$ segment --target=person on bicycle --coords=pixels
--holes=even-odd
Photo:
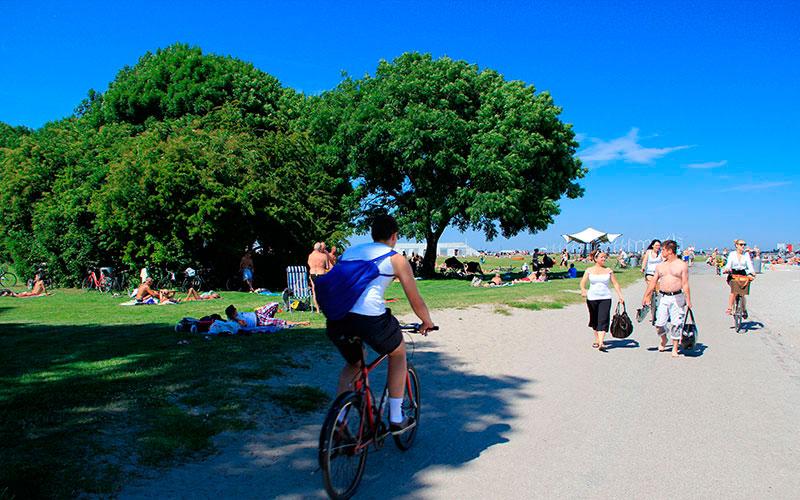
[[[385,291],[395,278],[399,280],[413,311],[422,322],[419,331],[424,335],[434,327],[427,307],[419,292],[409,263],[399,252],[378,262],[378,268],[381,275],[372,280],[345,317],[338,320],[328,320],[326,334],[343,356],[346,362],[339,376],[338,395],[352,389],[352,382],[361,368],[362,348],[360,342],[354,342],[353,338],[360,338],[379,354],[388,354],[388,376],[390,432],[400,434],[415,424],[411,418],[403,416],[402,407],[407,369],[406,350],[399,322],[385,305]],[[376,259],[392,250],[398,240],[398,224],[392,216],[380,215],[374,220],[371,230],[373,242],[354,246],[343,253],[338,261]]]
[[[744,251],[746,244],[744,240],[738,239],[734,241],[735,246],[735,250],[729,253],[724,267],[721,272],[728,274],[727,281],[730,287],[730,293],[726,314],[732,314],[736,294],[743,296],[749,294],[750,283],[755,277],[755,272],[750,255]],[[743,318],[747,318],[747,313],[745,309]]]

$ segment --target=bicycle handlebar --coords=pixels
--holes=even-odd
[[[413,323],[409,324],[402,324],[400,328],[404,331],[408,331],[410,333],[420,333],[419,329],[423,325],[420,323]],[[439,326],[434,326],[430,331],[435,331],[439,330]]]

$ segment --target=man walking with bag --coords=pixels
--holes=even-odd
[[[672,357],[677,357],[683,323],[687,308],[691,308],[691,298],[688,277],[688,267],[686,263],[677,257],[677,243],[672,240],[665,240],[662,245],[662,254],[664,261],[656,266],[654,276],[649,282],[642,301],[643,306],[650,306],[651,295],[657,284],[661,295],[656,314],[655,328],[660,337],[659,352],[665,351],[668,333],[673,346]]]

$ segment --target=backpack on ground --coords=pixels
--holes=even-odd
[[[317,279],[314,285],[317,301],[324,315],[330,320],[338,320],[343,318],[355,304],[371,282],[380,276],[394,276],[380,273],[378,266],[386,258],[396,254],[393,249],[387,253],[371,260],[339,260],[335,266],[327,273]]]
[[[633,322],[627,314],[624,304],[618,302],[615,313],[612,319],[611,326],[611,333],[614,338],[624,339],[630,336],[633,331]]]

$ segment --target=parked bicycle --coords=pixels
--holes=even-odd
[[[184,271],[184,278],[181,284],[181,290],[185,292],[192,288],[198,291],[202,290],[204,282],[202,275],[204,270],[196,270],[188,266]]]
[[[35,277],[38,275],[43,282],[45,287],[49,289],[52,288],[52,283],[48,273],[48,264],[45,262],[41,262],[36,264],[36,270],[33,278],[31,278],[26,281],[26,285],[29,290],[33,288],[35,283]]]
[[[243,276],[241,272],[237,272],[228,278],[225,285],[225,290],[232,291],[241,291],[245,289],[246,284],[244,280]]]
[[[17,277],[14,273],[8,272],[8,266],[4,265],[0,267],[0,288],[9,288],[17,285]]]
[[[155,280],[157,289],[162,290],[178,290],[179,284],[176,272],[165,268],[164,273],[160,279]]]
[[[80,287],[84,290],[96,290],[102,292],[109,292],[112,288],[112,268],[108,267],[98,267],[94,265],[88,269],[86,278],[82,282]]]
[[[376,401],[369,383],[369,374],[389,356],[383,354],[367,365],[361,349],[361,369],[354,382],[354,390],[343,393],[332,404],[323,423],[319,440],[318,458],[322,470],[325,489],[331,498],[340,499],[350,498],[358,487],[364,472],[369,447],[373,446],[377,450],[382,447],[386,438],[390,435],[388,419],[388,384],[384,388],[380,400]],[[420,383],[418,373],[409,361],[407,367],[406,386],[402,407],[404,417],[413,417],[414,425],[400,434],[392,435],[395,445],[401,450],[406,451],[412,446],[419,426],[420,412]],[[419,333],[420,324],[401,325],[402,330],[412,333]],[[360,343],[360,338],[353,341]]]

